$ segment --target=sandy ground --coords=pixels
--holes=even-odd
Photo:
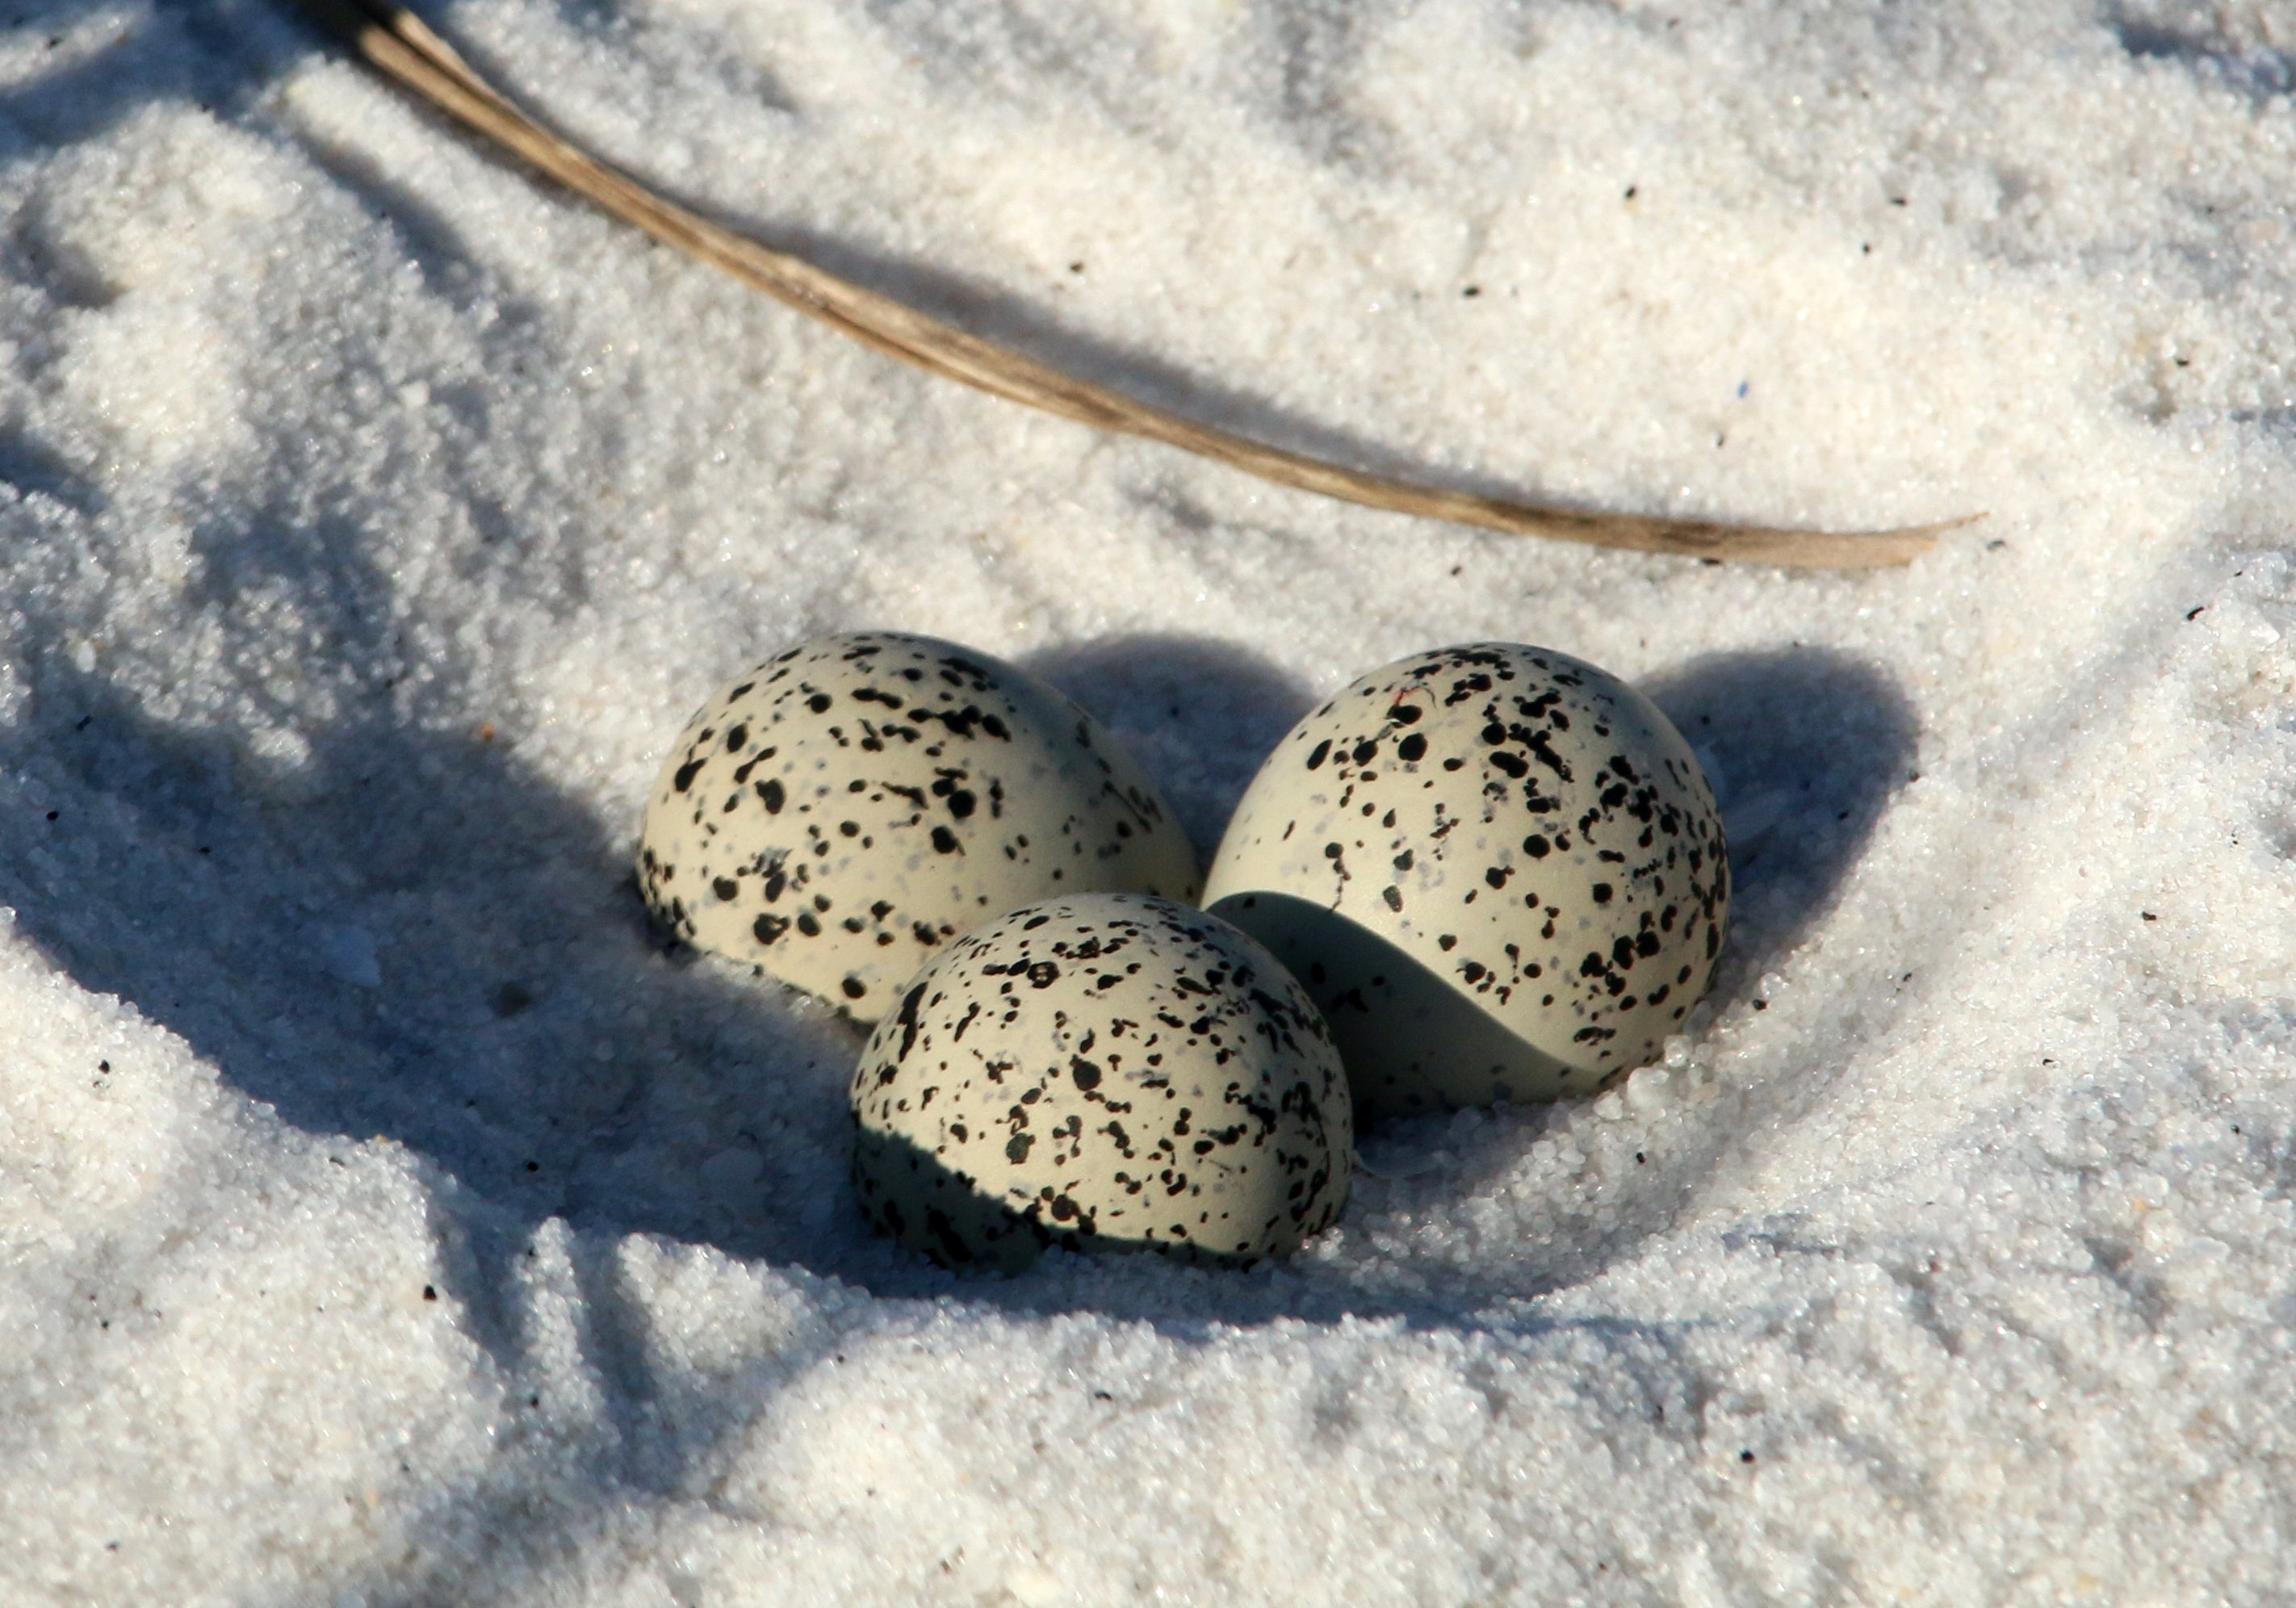
[[[1372,464],[1597,506],[1859,528],[1988,513],[1907,570],[1844,577],[1716,567],[1488,537],[1321,503],[907,373],[529,184],[403,103],[272,3],[51,4],[0,19],[0,1596],[23,1604],[2255,1603],[2296,1596],[2296,5],[1489,0],[457,0],[424,14],[556,122],[722,217],[1030,351],[1232,427]],[[846,1192],[844,1078],[859,1041],[823,1006],[651,941],[627,878],[639,810],[669,739],[721,678],[806,636],[865,625],[950,636],[1048,675],[1133,745],[1207,852],[1262,754],[1323,693],[1403,652],[1485,637],[1550,644],[1634,679],[1710,759],[1741,890],[1728,964],[1667,1060],[1596,1101],[1429,1119],[1370,1135],[1348,1212],[1295,1259],[1240,1275],[1056,1254],[1020,1279],[955,1278],[868,1236]]]

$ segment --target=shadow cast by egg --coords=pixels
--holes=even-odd
[[[1302,980],[1349,1056],[1359,1128],[1367,1132],[1390,1121],[1449,1109],[1492,1104],[1508,1098],[1513,1089],[1561,1086],[1575,1075],[1572,1069],[1502,1024],[1447,979],[1377,932],[1313,901],[1265,890],[1217,900],[1210,910],[1250,932]],[[1381,1069],[1376,1090],[1367,1087],[1364,1067]]]
[[[157,714],[142,695],[29,639],[38,684],[21,719],[0,734],[0,792],[22,823],[0,843],[0,901],[19,911],[19,930],[85,988],[119,996],[180,1037],[232,1087],[305,1134],[395,1141],[484,1200],[488,1227],[444,1277],[474,1313],[503,1310],[504,1265],[553,1217],[585,1230],[639,1232],[795,1267],[895,1296],[946,1290],[946,1277],[873,1235],[851,1196],[848,1083],[865,1037],[832,1008],[731,964],[668,945],[649,925],[627,862],[636,822],[613,824],[525,761],[514,739],[467,715],[461,675],[444,665],[420,705],[347,671],[331,724],[296,734],[259,710],[196,725]],[[1174,638],[1136,638],[1070,652],[1058,672],[1193,800],[1197,827],[1249,778],[1239,734],[1283,718],[1302,694],[1276,669],[1247,653]],[[333,635],[349,663],[389,663],[390,584],[342,531],[275,535],[266,572]],[[489,1328],[507,1366],[516,1325]]]
[[[1209,860],[1233,811],[1267,755],[1315,700],[1306,686],[1251,652],[1217,640],[1177,635],[1144,634],[1111,637],[1042,651],[1019,661],[1091,712],[1142,763],[1163,792],[1202,861]]]
[[[1728,1004],[1792,953],[1832,908],[1896,793],[1916,777],[1917,718],[1904,693],[1883,668],[1833,649],[1798,646],[1694,659],[1642,686],[1697,752],[1723,812],[1734,883],[1731,929],[1711,996]]]
[[[1079,1255],[1153,1254],[1184,1265],[1230,1269],[1249,1268],[1263,1259],[1219,1251],[1185,1241],[1155,1241],[1101,1232],[1088,1210],[1064,1220],[1057,1210],[1016,1210],[1007,1201],[901,1135],[864,1129],[857,1136],[853,1182],[859,1208],[876,1230],[890,1238],[915,1230],[931,1247],[931,1259],[953,1273],[1023,1275],[1054,1247]],[[904,1210],[923,1212],[922,1223],[909,1223]],[[898,1192],[880,1185],[898,1177],[904,1185]]]
[[[1336,1245],[1242,1270],[1187,1265],[1159,1254],[1046,1254],[1018,1276],[947,1273],[872,1234],[852,1194],[847,1085],[863,1038],[827,1008],[722,963],[666,951],[648,930],[621,856],[628,836],[466,722],[353,704],[291,765],[263,761],[242,732],[175,725],[49,653],[30,718],[4,736],[9,781],[26,829],[0,855],[0,895],[38,945],[86,986],[119,994],[182,1036],[234,1086],[307,1134],[396,1139],[485,1198],[442,1276],[510,1374],[524,1348],[511,1267],[547,1220],[561,1217],[586,1236],[639,1232],[803,1269],[888,1299],[952,1300],[1027,1315],[1091,1310],[1189,1333],[1207,1324],[1386,1316],[1432,1329],[1483,1325],[1490,1308],[1588,1277],[1669,1227],[1711,1168],[1708,1145],[1656,1149],[1603,1218],[1555,1199],[1538,1257],[1495,1262],[1469,1250],[1366,1255],[1364,1248],[1446,1221],[1509,1189],[1554,1112],[1528,1107],[1403,1121],[1378,1137],[1383,1152],[1416,1159],[1406,1180],[1361,1175]],[[1726,806],[1777,812],[1739,847],[1744,964],[1724,973],[1726,992],[1780,957],[1830,905],[1912,759],[1913,725],[1904,701],[1878,671],[1833,654],[1803,651],[1696,660],[1651,690],[1726,777]],[[1136,747],[1171,787],[1193,833],[1209,837],[1308,696],[1277,669],[1237,649],[1144,636],[1046,655],[1036,664]],[[350,621],[387,619],[379,576],[307,577],[310,607]],[[1456,1056],[1469,1038],[1431,1019],[1411,1028]],[[649,1390],[640,1363],[608,1360],[636,1402]],[[627,1304],[603,1274],[590,1293],[608,1312]]]
[[[1798,647],[1709,656],[1691,661],[1643,685],[1710,768],[1731,835],[1734,919],[1710,996],[1720,1009],[1740,1003],[1754,979],[1784,962],[1834,907],[1892,798],[1913,775],[1918,729],[1910,702],[1882,668],[1833,650]],[[1049,1255],[1033,1272],[1009,1280],[929,1273],[932,1284],[1025,1311],[1100,1309],[1185,1328],[1193,1302],[1210,1302],[1228,1316],[1330,1317],[1381,1314],[1437,1328],[1479,1321],[1466,1315],[1588,1280],[1670,1229],[1702,1187],[1729,1136],[1687,1126],[1666,1144],[1629,1144],[1630,1189],[1595,1204],[1565,1195],[1546,1201],[1538,1256],[1495,1264],[1472,1251],[1425,1251],[1406,1266],[1322,1264],[1315,1251],[1242,1274],[1176,1267],[1141,1270],[1144,1259]],[[1480,1212],[1485,1198],[1512,1191],[1530,1150],[1574,1104],[1483,1107],[1497,1081],[1544,1058],[1407,955],[1319,907],[1292,900],[1316,949],[1343,941],[1367,949],[1360,971],[1384,982],[1387,998],[1326,1001],[1327,1010],[1394,1039],[1440,1074],[1460,1113],[1392,1116],[1371,1125],[1371,1147],[1401,1175],[1361,1174],[1344,1223],[1353,1243],[1423,1235],[1424,1226]],[[1267,710],[1260,751],[1226,762],[1230,808],[1263,754],[1290,729]]]

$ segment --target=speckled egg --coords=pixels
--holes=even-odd
[[[791,649],[730,683],[702,707],[674,744],[644,817],[639,861],[640,888],[656,917],[680,938],[830,1000],[859,1023],[873,1022],[926,958],[972,924],[1062,891],[1126,890],[1192,900],[1199,885],[1196,855],[1151,781],[1091,718],[1049,685],[989,656],[934,639],[882,632],[824,637]]]
[[[1205,905],[1255,936],[1300,978],[1325,1014],[1348,1065],[1359,1121],[1505,1099],[1529,1101],[1593,1090],[1654,1056],[1710,983],[1726,931],[1730,876],[1719,814],[1692,751],[1656,707],[1612,675],[1558,652],[1517,644],[1479,644],[1414,654],[1361,678],[1299,723],[1259,771],[1229,825],[1207,881]]]
[[[1350,1103],[1344,1070],[1322,1019],[1298,983],[1250,938],[1202,911],[1160,898],[1103,894],[1047,901],[1012,913],[952,944],[909,984],[862,1053],[850,1091],[857,1128],[853,1175],[865,1213],[879,1230],[950,1267],[1023,1268],[1051,1243],[1078,1249],[1150,1248],[1196,1260],[1236,1264],[1289,1252],[1332,1222],[1347,1196],[1353,1151]]]

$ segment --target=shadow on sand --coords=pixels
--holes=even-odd
[[[955,1276],[871,1237],[849,1196],[845,1082],[860,1036],[826,1010],[719,964],[667,950],[648,929],[626,866],[630,835],[463,718],[412,718],[380,687],[283,758],[240,730],[168,723],[50,644],[29,643],[41,677],[28,718],[0,737],[0,767],[39,803],[0,846],[0,895],[39,948],[86,987],[119,995],[186,1039],[232,1086],[313,1136],[390,1136],[479,1194],[466,1246],[442,1270],[507,1379],[529,1368],[513,1266],[556,1218],[570,1224],[595,1357],[620,1415],[643,1415],[655,1389],[611,1247],[630,1231],[766,1260],[888,1297],[951,1300],[1025,1315],[1088,1311],[1148,1322],[1184,1340],[1240,1323],[1386,1315],[1419,1327],[1477,1328],[1493,1305],[1587,1276],[1660,1231],[1698,1182],[1697,1161],[1654,1169],[1630,1222],[1502,1275],[1477,1267],[1381,1269],[1313,1259],[1235,1273],[1133,1257],[1050,1256],[1020,1277]],[[1802,650],[1699,660],[1651,690],[1725,774],[1732,808],[1765,812],[1738,851],[1743,957],[1724,986],[1741,989],[1825,909],[1910,761],[1913,726],[1903,700],[1877,671],[1832,654]],[[1041,655],[1031,666],[1089,706],[1158,775],[1203,851],[1257,768],[1312,694],[1247,652],[1185,637],[1125,637]],[[1394,1142],[1456,1146],[1444,1170],[1400,1187],[1365,1181],[1349,1218],[1442,1214],[1513,1165],[1549,1120],[1543,1111],[1502,1111],[1464,1138],[1447,1118],[1402,1125]],[[381,656],[390,582],[361,566],[354,543],[312,532],[274,543],[308,616],[325,620],[348,661]],[[701,1443],[664,1443],[634,1418],[595,1427],[617,1481],[659,1488]],[[527,1525],[537,1547],[554,1542],[513,1494],[472,1492],[458,1523]],[[431,707],[459,708],[450,684]]]
[[[56,816],[0,853],[0,894],[44,949],[86,987],[119,995],[181,1035],[236,1087],[312,1134],[389,1135],[505,1209],[521,1231],[554,1215],[800,1266],[892,1296],[958,1289],[867,1237],[847,1198],[845,1076],[860,1038],[829,1011],[722,964],[666,950],[647,927],[624,863],[628,838],[474,727],[408,723],[381,698],[369,715],[348,714],[291,760],[265,759],[240,732],[171,726],[49,653],[33,715],[7,742],[12,767],[39,778]],[[1913,732],[1905,705],[1876,671],[1826,653],[1803,650],[1701,660],[1651,690],[1727,778],[1728,810],[1755,810],[1758,831],[1734,837],[1739,909],[1724,1000],[1789,952],[1829,902],[1909,763]],[[1032,666],[1085,702],[1150,763],[1203,851],[1265,754],[1310,699],[1307,691],[1240,650],[1185,638],[1139,636],[1045,654]],[[354,652],[385,585],[352,569],[314,583]],[[971,1297],[1035,1309],[1073,1304],[1083,1292],[1058,1272],[962,1286]],[[1308,1282],[1293,1295],[1319,1312],[1382,1306],[1374,1292]],[[1156,1314],[1155,1273],[1129,1268],[1136,1316]],[[1472,1166],[1449,1181],[1463,1198],[1476,1187]]]
[[[119,995],[187,1041],[232,1087],[308,1135],[399,1142],[483,1202],[441,1274],[508,1380],[530,1371],[514,1265],[556,1219],[570,1224],[593,1353],[612,1407],[595,1432],[602,1512],[620,1489],[671,1489],[699,1442],[665,1441],[640,1421],[657,1391],[611,1247],[633,1231],[790,1268],[890,1298],[939,1299],[1021,1315],[1096,1311],[1193,1339],[1223,1325],[1388,1315],[1425,1328],[1475,1328],[1494,1305],[1587,1276],[1661,1231],[1700,1181],[1701,1157],[1652,1169],[1626,1227],[1562,1243],[1535,1268],[1389,1268],[1312,1259],[1237,1273],[1144,1259],[1050,1256],[1021,1278],[957,1277],[904,1256],[867,1233],[848,1192],[845,1082],[859,1037],[832,1013],[718,964],[665,950],[647,928],[627,866],[631,832],[485,734],[448,666],[419,709],[381,685],[346,685],[337,718],[317,733],[168,720],[97,673],[76,671],[62,639],[17,644],[39,677],[26,714],[0,735],[0,789],[15,815],[0,843],[0,897],[43,952],[86,988]],[[1800,648],[1698,660],[1647,689],[1721,771],[1738,882],[1737,934],[1720,986],[1726,1004],[1785,956],[1831,905],[1914,755],[1914,726],[1905,698],[1872,666]],[[1130,637],[1052,651],[1029,664],[1097,714],[1149,766],[1204,857],[1259,763],[1315,695],[1247,651],[1186,637]],[[0,97],[0,149],[20,157],[98,136],[154,99],[201,100],[231,116],[314,45],[289,9],[225,0],[160,14],[176,19]],[[1092,376],[1288,443],[1377,464],[1371,448],[1057,329],[1019,303],[818,240],[793,240],[837,268],[950,312]],[[391,584],[364,562],[353,531],[261,529],[216,537],[211,574],[279,584],[346,665],[390,663]],[[1549,1119],[1521,1110],[1462,1125],[1433,1117],[1398,1129],[1397,1144],[1447,1147],[1447,1165],[1402,1185],[1365,1185],[1350,1219],[1455,1210],[1513,1166]],[[443,1494],[460,1515],[439,1521],[551,1547],[567,1519],[510,1489]],[[420,256],[454,256],[452,227],[348,159],[321,155],[323,168],[392,219]],[[88,513],[95,500],[32,442],[0,442],[0,473]],[[32,264],[74,306],[102,296],[63,261]],[[447,1587],[415,1579],[374,1589],[412,1602]],[[102,9],[66,0],[49,13],[61,29]]]

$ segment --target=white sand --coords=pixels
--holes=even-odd
[[[1848,577],[1720,569],[1463,534],[1289,495],[914,376],[531,185],[405,104],[270,4],[50,1],[0,37],[0,1599],[12,1604],[2262,1603],[2296,1596],[2296,4],[1554,0],[458,0],[428,14],[565,127],[771,238],[1089,372],[1283,440],[1596,505],[1866,527],[1990,511],[1908,571]],[[1590,657],[1651,688],[1717,763],[1742,881],[1733,960],[1669,1062],[1591,1104],[1462,1115],[1378,1136],[1343,1225],[1290,1265],[1239,1276],[1058,1256],[1012,1284],[913,1267],[862,1232],[842,1181],[848,1029],[782,991],[650,948],[625,875],[641,801],[668,740],[716,679],[804,635],[865,624],[949,635],[1049,671],[1139,746],[1207,849],[1260,753],[1318,692],[1415,646],[1509,636]]]

